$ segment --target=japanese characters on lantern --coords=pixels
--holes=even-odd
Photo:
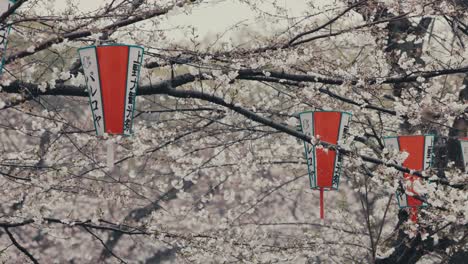
[[[399,151],[400,152],[407,152],[408,156],[401,165],[412,170],[416,170],[419,171],[428,169],[432,165],[434,141],[435,137],[434,135],[417,135],[413,136],[409,135],[407,136],[402,136],[388,137],[384,138],[384,141],[386,148]],[[421,178],[408,173],[404,173],[404,179],[402,183],[402,187],[407,189],[397,192],[396,194],[400,208],[412,208],[411,217],[415,222],[417,218],[417,208],[428,205],[422,201],[418,194],[414,189],[414,183]]]
[[[133,118],[140,71],[144,52],[143,48],[137,46],[121,45],[105,45],[103,46],[92,46],[79,49],[79,53],[81,60],[88,89],[91,108],[97,135],[103,135],[104,133],[115,134],[132,135],[132,130]]]
[[[309,172],[310,184],[310,188],[315,189],[323,188],[329,190],[338,188],[340,176],[343,164],[343,155],[334,150],[329,149],[317,148],[310,143],[304,142],[304,144]],[[311,111],[300,113],[301,129],[304,134],[310,137],[314,137],[318,138],[322,141],[332,144],[336,144],[343,140],[349,129],[349,124],[352,116],[350,113],[340,112]]]
[[[338,189],[339,181],[343,165],[343,154],[335,150],[316,147],[316,146],[304,141],[304,146],[306,155],[311,189],[319,189],[321,196],[321,218],[323,218],[323,190],[334,190]],[[321,141],[336,145],[344,139],[348,131],[352,115],[346,112],[324,111],[307,111],[299,114],[302,133],[310,137],[319,139]]]

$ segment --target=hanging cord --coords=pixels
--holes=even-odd
[[[410,210],[410,218],[413,223],[417,223],[418,221],[418,207],[411,207]]]

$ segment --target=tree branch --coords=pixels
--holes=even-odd
[[[83,226],[84,229],[96,239],[100,242],[107,251],[109,253],[114,257],[120,261],[122,263],[128,263],[126,262],[114,253],[113,252],[111,249],[109,249],[101,238],[95,234],[85,226]]]
[[[28,253],[28,250],[19,244],[7,227],[4,227],[5,232],[6,232],[14,246],[30,259],[34,264],[38,264],[39,263],[29,251]]]
[[[311,34],[320,30],[330,25],[336,21],[354,8],[367,2],[367,0],[365,0],[363,1],[357,2],[356,4],[352,5],[347,8],[341,13],[336,16],[332,19],[330,20],[318,27],[308,31],[306,31],[297,35],[290,40],[285,47],[288,47],[293,45],[295,41],[304,36],[307,35]]]
[[[19,0],[5,12],[0,16],[0,24],[2,24],[5,20],[6,19],[11,15],[22,5],[29,0]]]
[[[109,25],[97,30],[89,30],[73,32],[64,34],[48,40],[41,43],[36,47],[35,47],[34,51],[24,50],[16,53],[10,56],[5,59],[5,64],[11,63],[17,59],[25,57],[33,54],[37,52],[48,48],[54,44],[60,43],[67,39],[68,40],[74,40],[80,38],[87,37],[93,34],[93,32],[104,32],[117,29],[123,27],[148,19],[168,13],[173,7],[172,6],[165,8],[156,10],[138,15],[133,16],[130,18],[123,20],[121,20],[113,24]]]
[[[251,120],[290,135],[307,142],[312,142],[312,138],[289,127],[285,126],[270,119],[261,116],[251,111],[236,104],[227,102],[222,98],[201,92],[188,90],[178,90],[173,88],[194,81],[198,77],[190,74],[185,74],[177,77],[172,80],[162,82],[155,85],[149,85],[141,87],[138,92],[139,95],[160,94],[166,94],[174,97],[183,98],[194,98],[210,102],[230,109],[242,115]],[[88,96],[83,87],[72,86],[59,86],[59,88],[42,92],[38,91],[37,86],[30,84],[15,82],[15,83],[3,89],[8,92],[18,92],[21,86],[25,87],[31,94],[56,95]],[[332,144],[325,142],[320,142],[321,145],[327,148],[339,151],[345,155],[357,157],[363,160],[363,161],[394,168],[399,171],[406,173],[410,173],[428,181],[429,177],[425,176],[419,171],[414,171],[396,164],[385,162],[377,158],[354,153],[337,145]],[[459,189],[463,188],[466,184],[450,184],[446,179],[440,179],[432,181],[444,185]],[[275,76],[301,76],[288,74],[274,73]],[[294,80],[301,79],[298,77]],[[468,71],[468,67],[464,68]]]

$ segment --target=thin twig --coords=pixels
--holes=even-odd
[[[85,226],[82,226],[85,230],[100,242],[103,246],[110,254],[116,258],[122,263],[128,263],[126,262],[115,254],[114,254],[112,250],[109,249],[105,243],[100,237],[95,234]]]

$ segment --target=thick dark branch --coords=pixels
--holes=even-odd
[[[17,223],[1,222],[0,223],[0,227],[7,228],[11,228],[18,227],[31,224],[32,223],[34,223],[34,220],[30,219],[22,222]]]
[[[101,225],[94,224],[91,220],[83,221],[67,221],[54,218],[43,218],[44,221],[49,224],[61,224],[70,227],[84,227],[104,231],[112,231],[117,232],[128,235],[148,235],[152,234],[143,229],[122,224],[117,224],[101,219],[98,220]],[[0,222],[0,227],[7,228],[5,229],[19,227],[29,225],[35,223],[35,219],[29,219],[22,222]]]
[[[12,6],[4,13],[0,16],[0,24],[4,22],[5,20],[6,19],[11,15],[23,4],[29,0],[19,0]]]
[[[196,77],[190,74],[185,74],[175,78],[171,81],[162,82],[153,86],[145,86],[141,87],[138,94],[142,95],[157,94],[166,94],[174,97],[183,98],[194,98],[199,99],[223,106],[232,110],[242,115],[251,120],[272,128],[290,135],[307,142],[313,142],[312,138],[289,127],[283,125],[270,119],[261,116],[247,109],[233,103],[228,103],[222,98],[201,92],[188,90],[180,90],[173,88],[194,81]],[[396,164],[385,162],[377,158],[367,156],[354,153],[350,150],[344,149],[339,146],[325,142],[319,143],[327,148],[337,150],[348,156],[358,157],[367,162],[394,168],[399,171],[406,173],[410,173],[424,179],[429,180],[429,177],[423,176],[421,172],[411,170],[408,168],[400,166]],[[52,95],[56,94],[82,96],[88,96],[82,87],[64,86],[57,89],[44,92],[43,95]],[[451,184],[447,181],[443,179],[433,181],[445,185],[457,188],[463,188],[464,184]],[[11,92],[11,85],[3,89]],[[282,74],[275,73],[276,77]]]
[[[359,81],[358,79],[351,80],[347,80],[343,78],[333,78],[314,75],[292,74],[283,72],[269,71],[270,76],[265,76],[262,70],[243,69],[238,71],[237,79],[244,80],[252,80],[285,83],[285,81],[319,83],[334,85],[341,85],[345,83],[352,85],[356,85]],[[44,92],[38,90],[37,85],[16,81],[11,84],[2,88],[2,91],[9,93],[14,93],[27,92],[24,94],[33,96],[40,95],[53,95],[76,96],[87,96],[84,88],[68,85],[58,84],[55,89],[49,89]],[[459,68],[438,70],[433,71],[415,72],[404,76],[381,78],[371,78],[364,80],[367,84],[386,83],[397,83],[414,82],[421,77],[426,79],[446,75],[462,73],[468,73],[468,66]],[[164,81],[152,86],[144,86],[139,89],[138,94],[143,95],[160,94],[162,90],[172,87],[173,88],[192,82],[200,78],[200,76],[189,74],[184,74],[176,77],[171,80]],[[374,106],[368,106],[368,108],[386,112],[393,115],[395,111],[391,111]],[[335,98],[342,100],[338,95],[333,94],[329,91],[323,89],[319,91],[325,93]],[[347,102],[357,105],[360,103],[348,101]],[[296,83],[289,83],[296,85]]]
[[[5,229],[4,227],[5,231],[9,237],[14,246],[29,258],[33,263],[37,264],[39,263],[29,251],[28,253],[28,250],[19,244],[17,240],[15,239],[13,235],[6,226]]]
[[[364,83],[371,84],[388,84],[403,83],[414,82],[421,77],[427,79],[445,75],[448,75],[462,73],[468,73],[468,66],[458,68],[437,70],[431,71],[419,71],[408,74],[409,75],[391,77],[373,78],[363,79]],[[292,74],[283,72],[269,71],[270,77],[287,80],[301,82],[324,83],[322,84],[339,85],[346,84],[356,85],[361,80],[357,79],[333,78],[316,75]],[[252,70],[248,69],[239,71],[239,79],[250,76],[264,76],[263,70]]]
[[[38,86],[33,84],[16,81],[7,86],[2,87],[1,91],[9,93],[22,93],[26,96],[30,96],[35,97],[41,95],[50,95],[71,96],[84,97],[88,96],[88,94],[83,86],[76,86],[60,84],[56,85],[56,88],[52,89],[48,89],[44,92],[38,89]],[[138,95],[147,95],[160,94],[164,91],[171,88],[175,88],[194,81],[199,77],[189,74],[184,74],[176,77],[171,80],[163,81],[157,84],[150,86],[143,86],[138,89]]]
[[[25,181],[29,182],[32,180],[29,178],[25,178],[12,175],[11,174],[0,171],[0,175],[7,177],[11,179]]]

